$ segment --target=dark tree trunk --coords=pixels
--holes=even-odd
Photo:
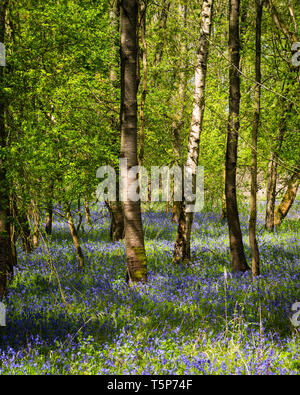
[[[20,209],[18,213],[18,217],[19,237],[20,235],[22,241],[23,249],[26,253],[30,253],[33,251],[33,247],[31,231],[28,217],[27,213],[25,213],[24,209]]]
[[[115,90],[116,87],[120,88],[116,70],[114,68],[114,64],[117,64],[119,60],[120,44],[120,37],[119,33],[120,29],[120,0],[113,0],[111,4],[110,15],[111,28],[114,39],[112,47],[112,65],[110,71],[110,81],[112,89]],[[123,207],[121,202],[119,200],[119,182],[117,182],[117,201],[107,201],[106,204],[107,208],[108,208],[111,220],[110,229],[110,238],[112,242],[118,241],[124,239],[125,235]],[[118,147],[118,142],[120,139],[121,129],[120,122],[120,118],[116,119],[114,114],[113,116],[112,121],[112,128],[114,131],[114,136],[115,146]],[[116,174],[118,174],[118,168],[115,168]]]
[[[11,249],[12,251],[12,263],[13,267],[17,267],[17,254],[16,245],[17,233],[16,229],[17,215],[17,210],[16,199],[14,195],[12,195],[10,199],[10,215],[11,219],[10,226]]]
[[[190,247],[187,242],[187,231],[186,210],[184,198],[179,204],[180,212],[178,222],[178,226],[176,240],[174,247],[173,259],[173,263],[177,264],[182,263],[184,264],[189,263],[190,257]]]
[[[267,197],[266,206],[265,228],[271,233],[274,229],[274,215],[276,196],[276,192],[277,170],[277,157],[276,153],[272,150],[268,168],[267,182],[266,199]]]
[[[13,271],[13,264],[11,240],[9,219],[10,217],[9,190],[7,183],[4,159],[1,154],[0,165],[0,301],[3,297],[7,286],[8,277]],[[0,66],[0,143],[1,149],[6,149],[5,107],[6,108],[4,88],[4,67]],[[0,1],[0,42],[5,43],[5,21],[7,1]]]
[[[230,87],[229,110],[228,133],[227,140],[226,163],[226,179],[225,183],[226,203],[227,216],[229,231],[230,246],[232,267],[233,271],[245,271],[249,269],[245,255],[237,205],[236,186],[237,153],[238,143],[239,122],[240,100],[240,76],[239,72],[240,60],[239,20],[240,12],[240,0],[230,0],[229,44],[229,54],[230,64],[229,75]]]
[[[80,244],[78,236],[78,232],[75,226],[71,212],[70,204],[66,203],[64,203],[64,207],[68,223],[72,238],[75,249],[75,250],[79,265],[79,269],[83,270],[84,266],[84,256]]]
[[[136,78],[137,64],[137,27],[138,5],[137,0],[123,0],[121,4],[121,108],[121,157],[127,160],[127,170],[138,165],[137,154],[137,82]],[[126,197],[123,205],[125,218],[125,231],[128,278],[130,282],[147,282],[147,267],[141,214],[140,201],[132,201],[130,198]],[[124,187],[125,197],[132,184],[137,181],[129,176],[126,183],[122,180],[123,188],[127,183],[127,191]]]
[[[111,220],[110,233],[110,237],[111,241],[115,242],[124,239],[125,235],[124,222],[124,215],[123,210],[122,203],[118,201],[108,201],[106,204],[109,211]]]
[[[179,223],[180,212],[181,208],[181,202],[175,201],[173,202],[172,215],[172,222],[175,223]]]
[[[53,216],[53,201],[54,185],[54,181],[51,181],[49,188],[49,196],[47,197],[46,204],[46,210],[45,227],[45,231],[47,235],[51,235],[52,234]]]
[[[263,8],[263,4],[262,0],[256,0],[256,59],[255,63],[256,75],[255,100],[255,105],[254,120],[252,132],[252,153],[251,176],[250,214],[249,227],[249,238],[252,255],[252,273],[254,277],[260,275],[260,265],[259,252],[256,235],[257,215],[257,142],[260,120],[261,85],[261,29]]]
[[[224,166],[223,170],[222,185],[223,189],[222,194],[222,207],[221,216],[221,220],[225,222],[227,217],[226,206],[226,198],[225,189],[226,171],[226,167]]]
[[[47,235],[51,235],[52,234],[53,216],[53,209],[52,202],[48,204],[46,215],[45,231]]]

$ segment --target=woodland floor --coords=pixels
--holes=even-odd
[[[100,207],[94,207],[92,214],[93,226],[85,224],[80,236],[86,260],[85,273],[79,273],[67,225],[59,217],[55,218],[53,234],[50,240],[27,256],[18,245],[19,265],[5,301],[7,308],[7,326],[0,329],[0,374],[267,374],[300,374],[299,330],[291,324],[291,305],[300,300],[299,203],[294,205],[283,225],[272,235],[263,229],[263,204],[261,204],[258,228],[262,275],[254,282],[249,274],[233,277],[230,272],[230,259],[228,242],[227,225],[221,222],[219,213],[205,212],[196,215],[192,243],[193,261],[189,267],[173,267],[172,254],[177,226],[171,223],[169,213],[151,209],[143,214],[149,272],[148,285],[128,287],[125,282],[125,247],[123,242],[111,243],[108,236],[109,220],[107,212]],[[242,209],[241,219],[247,256],[250,263],[246,210]]]

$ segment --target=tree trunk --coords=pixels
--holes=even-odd
[[[254,120],[252,132],[252,153],[251,176],[250,214],[249,227],[249,239],[252,255],[252,273],[254,277],[260,275],[260,265],[259,252],[256,235],[257,215],[257,141],[260,122],[261,85],[261,28],[262,22],[263,4],[262,0],[256,0],[256,59],[255,63],[256,75],[255,100],[255,105]]]
[[[274,231],[274,215],[276,196],[276,192],[277,170],[277,156],[274,151],[272,151],[268,167],[267,184],[266,199],[267,197],[266,207],[265,228],[270,232]]]
[[[278,160],[284,138],[287,128],[287,118],[288,114],[292,107],[292,104],[285,101],[287,99],[281,98],[279,102],[279,106],[282,110],[282,114],[280,119],[278,135],[276,139],[275,147],[271,153],[268,169],[267,184],[267,195],[266,193],[267,200],[266,207],[265,228],[271,233],[274,229],[274,214],[276,202],[276,194],[277,176]]]
[[[107,201],[106,205],[109,211],[111,220],[110,229],[110,238],[112,242],[118,241],[124,239],[125,232],[124,229],[124,220],[123,207],[121,202],[119,202],[119,191],[118,186],[119,184],[117,179],[117,201]],[[119,58],[118,59],[120,44],[119,34],[120,26],[119,18],[120,16],[120,0],[113,0],[111,4],[110,15],[111,28],[114,39],[112,47],[112,51],[113,63],[117,63]],[[116,121],[115,116],[113,116],[112,123],[112,128],[114,131],[114,138],[116,147],[120,137],[121,132],[120,121],[119,117]],[[110,73],[110,81],[113,91],[116,87],[118,82],[117,74],[113,67],[112,63]],[[119,169],[115,168],[117,174],[119,173]]]
[[[294,174],[293,174],[288,184],[287,190],[286,191],[283,197],[281,202],[275,211],[274,225],[275,227],[279,226],[287,215],[296,197],[299,185],[300,173],[296,173]]]
[[[76,230],[71,212],[70,204],[66,203],[64,203],[64,207],[67,218],[68,223],[72,237],[79,265],[79,269],[83,269],[84,267],[84,258],[83,254],[78,237],[77,228]]]
[[[10,228],[11,247],[12,255],[12,266],[15,267],[17,266],[17,255],[16,244],[17,234],[16,230],[17,212],[16,200],[14,195],[12,195],[10,199],[10,214],[12,221],[11,219]]]
[[[33,235],[33,247],[36,248],[39,246],[40,227],[40,214],[39,209],[36,205],[34,201],[32,204],[32,215],[34,224]]]
[[[113,86],[117,83],[118,79],[118,77],[117,73],[115,69],[115,62],[117,58],[117,54],[119,46],[119,12],[120,14],[119,4],[120,0],[112,0],[111,3],[110,14],[111,33],[112,39],[111,62],[112,63],[110,69],[110,81]]]
[[[79,216],[78,222],[76,228],[77,235],[80,231],[80,227],[84,232],[84,226],[82,224],[83,216],[81,212],[81,203],[80,198],[78,198],[77,203],[77,208],[78,218]]]
[[[53,215],[53,210],[52,203],[53,202],[49,203],[47,208],[46,217],[45,231],[47,235],[51,235],[52,233]]]
[[[85,217],[86,223],[90,225],[91,223],[90,209],[88,200],[85,196],[84,201],[84,205]]]
[[[183,149],[182,142],[183,138],[182,134],[185,126],[184,117],[184,113],[186,105],[187,74],[186,40],[182,35],[177,38],[178,42],[181,42],[180,50],[181,56],[179,60],[177,68],[180,70],[178,77],[178,93],[175,98],[175,114],[173,115],[174,119],[172,125],[172,136],[173,148],[175,159],[175,164],[181,166],[183,165],[184,158],[183,157]],[[176,201],[173,199],[172,222],[179,223],[180,211],[182,206],[180,201]],[[179,14],[183,20],[184,28],[186,27],[187,19],[187,6],[185,5],[179,4]],[[175,194],[175,184],[173,184],[173,197]],[[177,74],[175,73],[175,79]]]
[[[19,216],[20,236],[22,241],[23,249],[26,253],[31,253],[33,250],[33,243],[30,225],[28,216],[26,213],[22,212]]]
[[[124,217],[122,203],[118,201],[110,201],[106,203],[106,204],[109,211],[111,220],[110,233],[110,237],[111,241],[115,242],[124,239],[125,234],[124,225]]]
[[[225,189],[226,171],[226,166],[224,166],[223,171],[223,175],[222,179],[223,183],[222,184],[223,188],[222,197],[222,205],[221,220],[224,221],[225,221],[227,217],[226,206],[226,198]]]
[[[191,171],[194,189],[196,182],[196,174],[199,156],[200,138],[202,128],[205,106],[205,91],[207,68],[207,63],[209,48],[209,42],[211,31],[213,7],[213,0],[204,0],[202,7],[201,20],[200,39],[195,72],[194,93],[193,111],[189,139],[186,167]],[[194,212],[187,212],[187,202],[181,203],[181,212],[179,218],[179,222],[177,236],[175,244],[173,262],[176,263],[182,263],[190,260],[190,243],[191,231]],[[196,202],[189,202],[190,205]]]
[[[232,266],[233,271],[245,271],[249,269],[245,255],[237,205],[236,186],[236,177],[237,157],[239,122],[240,100],[240,76],[239,72],[240,60],[239,20],[240,8],[240,0],[230,0],[229,44],[229,56],[230,62],[229,75],[230,87],[229,110],[229,114],[226,157],[226,176],[225,185],[226,201],[227,219],[228,223]]]
[[[49,187],[49,194],[46,199],[46,210],[45,227],[45,231],[47,235],[51,235],[52,234],[53,214],[53,205],[54,181],[52,180]]]
[[[180,214],[181,206],[181,202],[175,201],[173,201],[172,216],[172,222],[175,223],[179,223]]]
[[[127,170],[138,165],[137,154],[137,83],[136,79],[137,61],[137,27],[138,5],[137,0],[123,0],[121,4],[121,108],[121,157],[127,160]],[[130,282],[147,282],[147,267],[141,214],[140,201],[132,201],[127,195],[128,190],[130,190],[132,184],[136,182],[136,179],[128,176],[126,181],[122,176],[122,184],[125,197],[123,206],[125,218],[125,230],[127,265],[127,274]]]
[[[2,154],[1,156],[0,163],[0,302],[2,299],[6,291],[8,277],[13,271],[12,251],[10,230],[9,217],[10,213],[9,200],[9,189],[7,183],[4,159]],[[5,116],[5,109],[6,107],[4,89],[4,68],[0,65],[0,145],[2,150],[6,150],[6,139]],[[7,1],[0,1],[0,42],[5,43],[5,21]]]

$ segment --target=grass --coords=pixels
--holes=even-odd
[[[221,223],[219,215],[212,212],[198,213],[195,218],[192,246],[193,261],[189,267],[172,266],[172,256],[176,227],[170,220],[170,215],[162,211],[147,210],[143,215],[149,273],[149,284],[128,287],[125,282],[125,247],[123,242],[109,243],[109,219],[106,210],[95,208],[92,214],[93,226],[85,225],[80,235],[86,260],[84,273],[77,272],[77,264],[67,225],[59,217],[55,219],[53,234],[46,247],[42,245],[28,256],[18,248],[19,265],[5,301],[7,308],[7,327],[0,329],[0,374],[214,374],[300,374],[299,331],[291,322],[293,302],[300,301],[299,235],[298,206],[295,205],[283,225],[272,235],[263,230],[263,206],[261,206],[258,226],[262,273],[255,282],[249,274],[232,276],[230,270],[230,256],[226,224]],[[247,215],[244,208],[241,215],[246,254],[250,258],[247,234]]]

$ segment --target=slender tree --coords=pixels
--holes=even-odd
[[[29,220],[28,209],[24,207],[24,204],[22,204],[17,213],[17,218],[18,232],[20,237],[22,241],[23,250],[28,254],[32,252],[33,250],[33,243],[30,225]]]
[[[33,241],[33,247],[36,248],[39,246],[40,230],[40,210],[38,206],[34,200],[32,200],[31,209],[31,215],[33,222],[33,235],[32,233]]]
[[[222,202],[221,219],[222,221],[226,221],[226,215],[227,217],[226,208],[226,199],[225,188],[226,170],[225,164],[224,162],[224,166],[222,174],[222,184],[223,188],[222,197]]]
[[[229,74],[230,93],[229,94],[229,115],[227,141],[226,162],[226,177],[225,184],[226,202],[227,218],[229,230],[229,234],[232,266],[233,271],[245,271],[249,269],[245,255],[237,205],[236,186],[237,153],[238,145],[238,136],[240,124],[239,116],[240,108],[240,74],[239,70],[240,62],[240,49],[239,28],[240,6],[240,0],[229,0],[230,8],[229,33],[229,57],[230,61]]]
[[[2,154],[0,160],[0,301],[4,295],[6,289],[8,277],[13,270],[13,258],[11,242],[10,227],[9,219],[10,217],[10,213],[9,190],[6,175],[5,162]],[[4,88],[4,67],[0,66],[0,144],[1,150],[6,150],[6,137],[5,114],[6,106]],[[8,2],[2,0],[0,3],[0,42],[5,44],[5,27],[6,9]]]
[[[84,200],[84,207],[85,217],[86,223],[90,225],[91,223],[91,218],[89,202],[87,197],[85,195]]]
[[[111,4],[110,13],[110,20],[112,36],[113,38],[111,55],[112,53],[112,63],[110,69],[110,82],[112,89],[119,88],[118,74],[114,66],[117,62],[117,57],[119,56],[120,42],[119,30],[120,30],[120,0],[113,0]],[[115,242],[124,239],[125,231],[123,207],[122,202],[119,201],[119,190],[117,190],[117,197],[116,201],[109,201],[105,203],[107,207],[110,215],[111,220],[110,225],[110,237],[111,241]],[[120,119],[116,119],[115,115],[113,115],[111,124],[114,131],[113,137],[116,141],[120,139]],[[116,167],[116,173],[118,173],[117,169]]]
[[[79,268],[81,271],[84,267],[84,257],[82,249],[79,241],[78,234],[78,230],[80,229],[76,229],[73,219],[70,205],[68,202],[64,202],[64,208],[68,223],[73,242],[78,262]]]
[[[52,180],[50,187],[50,191],[49,196],[46,203],[46,216],[45,231],[47,235],[51,235],[52,233],[53,215],[53,193],[54,187],[53,182]]]
[[[137,64],[137,32],[138,10],[138,2],[135,0],[123,0],[121,3],[121,157],[127,160],[127,169],[128,171],[133,167],[138,165],[137,152],[137,82],[136,78]],[[123,191],[125,196],[124,203],[126,252],[127,258],[127,274],[130,282],[147,282],[147,267],[141,214],[140,201],[132,201],[128,195],[128,191],[136,184],[136,179],[129,175],[125,180],[122,176]]]
[[[194,94],[193,109],[187,155],[186,168],[189,169],[192,175],[193,187],[195,187],[196,170],[198,165],[200,141],[205,107],[205,93],[207,69],[207,62],[209,50],[209,43],[211,32],[213,8],[213,0],[203,0],[201,17],[200,38],[195,71]],[[191,231],[193,220],[193,212],[187,212],[186,202],[182,200],[177,236],[174,249],[174,263],[184,262],[190,260],[190,245]],[[192,204],[195,202],[188,202]]]
[[[254,277],[260,275],[260,262],[258,245],[256,235],[257,213],[257,141],[260,121],[261,99],[261,32],[263,8],[263,0],[256,0],[256,54],[255,65],[256,75],[255,98],[255,102],[254,119],[252,131],[252,152],[251,175],[250,213],[249,228],[249,238],[252,255],[252,273]]]

